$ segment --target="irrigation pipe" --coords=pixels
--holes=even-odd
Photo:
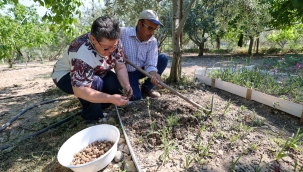
[[[26,140],[26,139],[36,136],[49,130],[50,129],[62,124],[62,123],[66,122],[72,118],[73,117],[79,114],[80,113],[82,112],[80,111],[78,111],[78,112],[58,122],[47,127],[40,130],[25,137],[24,137],[17,141],[17,142]],[[10,147],[15,145],[15,143],[6,145],[0,147],[0,151],[2,151]]]
[[[9,126],[19,117],[27,111],[33,108],[41,105],[46,104],[57,101],[65,100],[69,98],[62,98],[60,99],[55,99],[46,101],[30,106],[23,110],[15,116],[12,118],[6,123],[1,126],[0,132],[1,132],[7,128]]]
[[[132,159],[136,167],[138,172],[142,172],[141,168],[137,160],[134,152],[131,145],[125,130],[124,126],[120,117],[120,116],[117,106],[115,106],[116,110],[119,120],[124,136],[129,149],[132,157]]]

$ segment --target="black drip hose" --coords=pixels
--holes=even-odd
[[[49,126],[38,131],[27,136],[22,138],[19,140],[17,141],[23,141],[27,139],[38,135],[49,130],[50,129],[62,124],[63,123],[69,120],[73,117],[79,114],[80,113],[82,112],[80,111],[76,113],[56,123]],[[6,145],[0,147],[0,151],[2,151],[10,147],[15,145],[15,143]],[[49,101],[48,103],[50,103]]]
[[[31,109],[40,105],[46,104],[57,101],[65,100],[68,98],[62,98],[60,99],[56,99],[42,102],[31,106],[26,108],[27,109],[22,110],[22,111],[12,118],[6,123],[3,125],[2,126],[0,130],[1,133],[4,130],[10,125],[19,117],[27,111]]]

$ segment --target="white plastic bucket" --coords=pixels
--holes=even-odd
[[[108,165],[114,158],[117,151],[117,145],[120,137],[120,133],[118,129],[114,126],[106,124],[101,124],[103,125],[98,125],[94,126],[84,129],[70,137],[61,147],[59,151],[57,156],[59,163],[63,166],[71,169],[76,172],[96,172],[102,169]],[[111,141],[115,143],[105,154],[94,160],[84,164],[76,165],[70,165],[73,159],[73,155],[97,140],[99,141],[102,140]]]

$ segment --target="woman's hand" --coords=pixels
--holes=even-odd
[[[113,96],[112,94],[111,103],[117,106],[122,106],[126,104],[129,100],[128,98],[119,94],[114,94]]]

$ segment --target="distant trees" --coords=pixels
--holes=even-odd
[[[24,56],[20,49],[24,48],[27,49],[31,47],[38,47],[43,44],[49,43],[50,39],[50,36],[47,24],[40,22],[38,15],[33,7],[26,7],[17,3],[16,5],[7,8],[7,14],[0,14],[0,45],[1,49],[0,54],[0,59],[7,58],[11,68],[14,62],[14,57],[17,53],[17,56]]]

